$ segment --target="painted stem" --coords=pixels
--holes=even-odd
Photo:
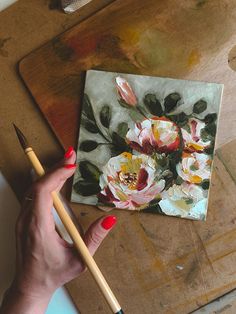
[[[109,142],[110,143],[98,143],[98,147],[100,145],[109,145],[107,146],[111,145],[114,146],[114,144]]]
[[[140,107],[135,107],[138,112],[144,117],[149,120],[149,119],[141,109]]]
[[[96,125],[98,129],[98,133],[108,142],[110,143],[110,139],[106,137],[102,131],[101,130],[96,120],[95,115],[94,116],[94,121],[92,121],[90,120],[85,112],[82,112],[83,115],[89,120],[93,123],[95,124],[93,125]]]

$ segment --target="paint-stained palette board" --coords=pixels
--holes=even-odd
[[[232,97],[236,97],[234,86],[235,73],[227,66],[227,53],[235,43],[232,36],[236,25],[235,14],[236,10],[235,1],[164,1],[149,0],[145,1],[117,0],[97,14],[54,39],[22,60],[20,64],[20,73],[46,119],[64,147],[76,144],[81,100],[83,92],[85,71],[91,68],[119,72],[178,78],[221,83],[225,86],[223,109],[232,107]],[[123,307],[126,313],[187,313],[234,288],[236,284],[235,250],[236,246],[235,178],[231,169],[236,169],[229,151],[236,148],[236,142],[217,152],[214,165],[208,215],[206,223],[188,221],[167,217],[125,212],[117,212],[119,224],[104,243],[102,248],[97,254],[96,259]],[[88,273],[66,285],[82,313],[110,313]],[[96,217],[101,216],[101,212],[94,207],[73,205],[82,224],[86,227]],[[221,134],[227,134],[229,123],[221,123],[226,116],[221,115],[219,141],[223,142]],[[225,159],[230,166],[230,174],[224,166]],[[226,154],[222,157],[219,152]],[[224,20],[223,24],[218,20]]]
[[[235,21],[233,13],[235,12],[235,1],[217,1],[213,3],[209,1],[164,1],[149,0],[144,2],[131,0],[125,1],[120,0],[111,4],[92,17],[59,36],[29,55],[20,62],[20,71],[22,76],[43,113],[64,147],[77,143],[77,129],[73,129],[70,125],[78,125],[80,106],[84,80],[84,71],[91,68],[109,71],[179,78],[187,78],[211,82],[218,81],[222,83],[222,73],[223,67],[219,67],[220,62],[225,61],[224,65],[228,72],[227,77],[229,83],[233,74],[228,67],[227,62],[228,55],[215,57],[219,47],[232,47],[235,43],[230,41],[234,31]],[[214,57],[210,63],[208,58],[212,53]],[[231,102],[229,95],[224,102]],[[224,19],[224,24],[216,22]],[[223,18],[227,15],[227,21]]]

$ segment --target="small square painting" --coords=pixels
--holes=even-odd
[[[218,117],[223,88],[221,84],[165,78],[90,70],[87,71],[81,118],[77,156],[78,168],[74,176],[71,200],[75,202],[96,205],[102,210],[121,209],[156,213],[198,220],[205,220],[207,211],[208,195]]]

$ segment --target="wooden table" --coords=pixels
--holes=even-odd
[[[36,146],[41,159],[51,163],[62,155],[62,151],[55,138],[49,130],[47,125],[34,104],[19,78],[16,68],[16,63],[24,56],[35,48],[46,42],[59,33],[80,21],[95,11],[94,7],[85,7],[81,12],[71,16],[67,16],[56,10],[48,10],[48,6],[55,2],[48,3],[47,1],[34,4],[30,1],[22,0],[16,4],[0,14],[0,70],[0,92],[1,96],[0,115],[0,125],[1,129],[0,140],[3,150],[0,157],[0,165],[4,173],[20,197],[28,182],[22,178],[28,170],[28,164],[23,155],[12,130],[11,123],[13,121],[24,129],[25,133],[31,134],[32,144]],[[230,100],[234,87],[233,80],[236,76],[235,72],[228,70],[228,61],[226,57],[236,41],[234,37],[235,25],[233,21],[236,12],[230,7],[235,5],[235,1],[216,1],[214,9],[203,16],[199,16],[200,21],[206,23],[206,33],[203,37],[202,46],[196,48],[189,56],[189,68],[193,67],[206,55],[201,53],[201,49],[209,51],[215,58],[204,68],[197,66],[190,76],[203,77],[200,72],[212,73],[211,77],[214,82],[214,70],[216,66],[222,78],[231,82],[225,92],[224,97],[228,104],[222,110],[220,132],[218,138],[218,147],[231,139],[235,138],[236,132],[234,127],[236,118],[236,108]],[[183,9],[183,16],[176,15],[178,22],[188,26],[184,17],[189,14],[191,18],[191,9],[187,10],[180,3],[180,10]],[[82,222],[84,226],[88,225],[91,217],[83,216],[83,209],[73,206],[81,215]],[[214,51],[214,43],[222,44],[223,50]],[[196,1],[196,10],[205,5],[205,1]],[[172,5],[167,1],[166,6],[162,6],[163,11]],[[170,65],[170,76],[176,76],[171,71],[173,64]],[[106,242],[104,250],[106,250],[111,242]],[[223,19],[226,11],[228,13],[227,20]],[[101,213],[94,211],[93,218]],[[230,45],[225,48],[224,43],[228,41]],[[143,223],[147,223],[150,218],[146,217]],[[169,22],[169,26],[173,27],[173,23]],[[221,54],[223,62],[219,62]],[[102,5],[109,1],[103,1]],[[219,21],[224,20],[223,25]],[[176,72],[179,76],[182,72]],[[105,258],[100,255],[99,259]],[[212,39],[209,45],[209,38]],[[147,253],[151,248],[147,248]]]

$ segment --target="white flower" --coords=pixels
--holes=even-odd
[[[160,208],[165,214],[173,216],[180,216],[184,218],[197,219],[205,220],[206,213],[207,209],[207,192],[200,187],[194,184],[189,184],[185,182],[180,185],[175,184],[167,190],[163,191],[161,194],[162,199],[159,203]]]
[[[211,172],[211,165],[212,161],[209,155],[202,153],[186,153],[184,152],[182,156],[182,160],[178,165],[177,163],[176,169],[178,174],[183,180],[188,182],[191,183],[200,184],[204,180],[209,180]]]
[[[185,150],[190,151],[188,152],[193,152],[195,151],[200,152],[204,151],[204,149],[210,146],[211,142],[210,140],[204,140],[202,137],[202,131],[205,127],[206,126],[205,122],[199,120],[195,118],[191,118],[193,119],[189,119],[187,126],[189,129],[189,133],[186,129],[182,128],[181,129],[182,134],[184,142]]]
[[[100,178],[100,185],[102,190],[98,196],[99,201],[104,204],[113,204],[118,208],[124,208],[132,210],[144,208],[152,200],[165,188],[165,179],[156,180],[157,176],[161,174],[161,169],[157,165],[155,161],[150,157],[142,154],[138,156],[126,152],[110,159],[106,165],[102,169],[103,173]]]

